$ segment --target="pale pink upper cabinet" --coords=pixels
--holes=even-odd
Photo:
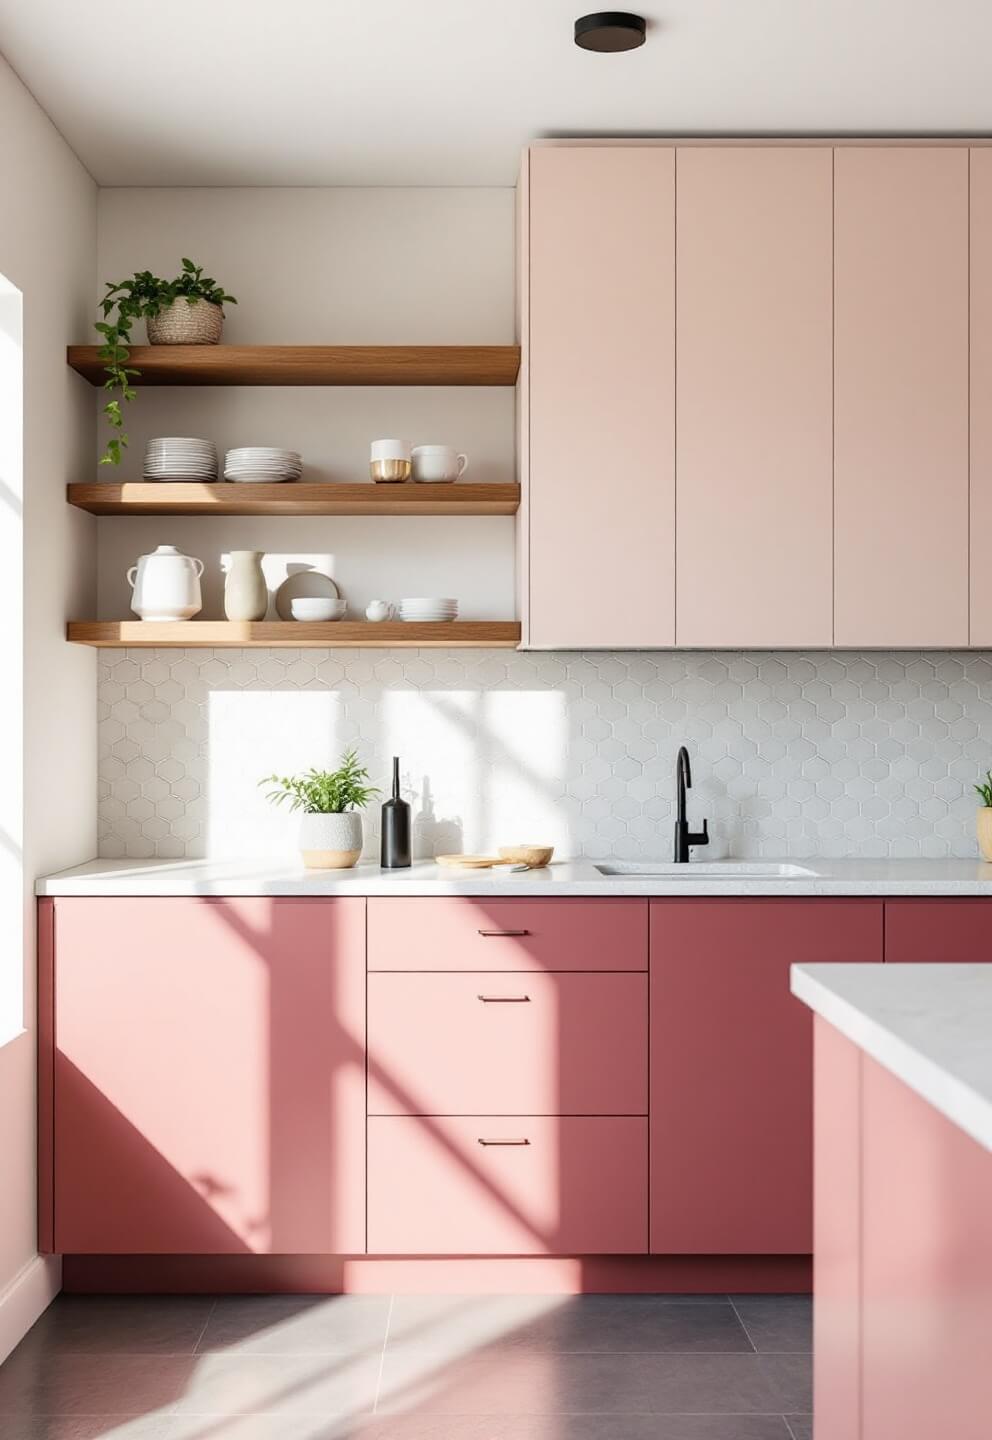
[[[674,151],[668,146],[533,147],[529,159],[529,254],[523,258],[529,289],[529,453],[523,466],[529,478],[529,594],[523,596],[525,643],[538,647],[665,647],[674,644]]]
[[[955,646],[968,644],[968,151],[962,147],[838,147],[835,152],[835,642],[837,646]]]
[[[970,417],[970,590],[970,642],[973,646],[992,647],[992,567],[989,563],[989,536],[992,531],[992,353],[992,149],[978,147],[970,152],[970,372],[971,394]]]
[[[58,899],[55,908],[55,1249],[70,1253],[277,1253],[362,1252],[365,1247],[364,901],[356,899],[117,899]]]
[[[830,646],[832,637],[832,154],[829,147],[681,147],[677,154],[677,578],[676,633],[679,646]]]

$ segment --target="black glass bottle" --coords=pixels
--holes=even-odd
[[[411,866],[411,844],[410,840],[411,818],[410,805],[400,797],[399,757],[393,757],[393,777],[391,798],[382,805],[381,820],[381,868],[402,868]]]

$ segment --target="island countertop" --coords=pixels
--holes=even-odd
[[[992,964],[825,964],[793,965],[791,975],[791,991],[824,1020],[985,1148],[992,1151]]]

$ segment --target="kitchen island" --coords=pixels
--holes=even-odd
[[[793,966],[792,989],[815,1013],[814,1154],[815,1433],[818,1440],[923,1440],[950,1434],[957,1440],[986,1440],[992,1423],[992,972],[983,964],[924,963],[901,965],[818,964]]]

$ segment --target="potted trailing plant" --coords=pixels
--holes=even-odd
[[[266,797],[275,804],[287,803],[292,811],[301,811],[300,847],[305,867],[323,869],[351,868],[357,863],[363,846],[362,818],[358,812],[380,791],[367,784],[370,772],[360,764],[355,750],[349,750],[342,756],[339,768],[331,772],[314,769],[293,777],[268,776],[258,783],[273,786]]]
[[[992,771],[988,771],[984,783],[976,784],[974,788],[982,800],[982,805],[977,811],[976,823],[978,843],[984,860],[992,862]]]
[[[108,284],[101,305],[103,319],[94,326],[103,338],[98,357],[105,362],[107,377],[103,388],[112,394],[103,412],[113,432],[100,463],[119,465],[127,439],[123,426],[122,402],[133,400],[135,393],[130,382],[141,372],[128,366],[131,328],[136,319],[145,318],[149,344],[217,344],[221,338],[224,305],[238,302],[188,258],[183,258],[181,274],[171,280],[163,280],[148,271],[136,272],[129,280]]]

